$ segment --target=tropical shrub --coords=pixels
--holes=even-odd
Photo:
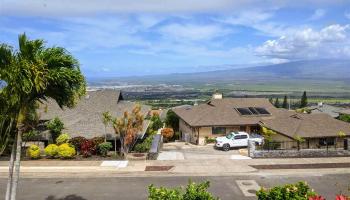
[[[88,157],[94,154],[96,154],[97,147],[94,141],[90,140],[86,140],[82,142],[81,147],[81,153],[84,157]]]
[[[159,115],[159,114],[154,113],[152,117],[151,118],[151,123],[152,121],[151,127],[153,130],[157,130],[163,127],[163,123],[160,118]]]
[[[173,139],[175,140],[179,140],[180,138],[180,132],[178,131],[174,133],[174,135]]]
[[[78,137],[74,137],[69,140],[69,144],[73,145],[78,153],[79,152],[81,151],[81,146],[83,142],[87,140],[85,137],[79,136]]]
[[[67,143],[63,143],[65,144],[61,144],[58,148],[58,156],[62,159],[66,159],[73,158],[75,156],[76,152],[73,146]]]
[[[339,120],[343,121],[348,122],[350,123],[350,115],[348,114],[342,114],[339,116]]]
[[[179,118],[173,110],[169,110],[166,115],[165,122],[166,126],[169,127],[170,127],[177,131],[178,129],[179,131]]]
[[[256,194],[258,198],[258,200],[307,200],[312,197],[316,196],[315,192],[312,190],[306,182],[300,182],[293,184],[289,184],[282,186],[277,186],[270,189],[261,188]]]
[[[141,153],[145,153],[149,151],[151,147],[153,136],[148,136],[143,142],[136,145],[135,144],[134,150],[137,152]]]
[[[103,156],[106,156],[109,150],[112,149],[112,144],[109,142],[104,142],[98,145],[98,149],[99,153]]]
[[[58,155],[58,151],[59,147],[55,144],[51,144],[49,145],[44,149],[46,157],[47,156],[53,158],[57,156]]]
[[[171,128],[163,128],[161,131],[162,136],[166,139],[168,140],[172,138],[174,134],[174,130]]]
[[[90,140],[95,144],[95,145],[97,149],[97,146],[105,141],[105,138],[103,137],[95,137]]]
[[[27,156],[31,158],[32,159],[36,159],[40,158],[40,148],[36,145],[30,145],[30,146],[27,150]]]
[[[56,138],[56,144],[59,145],[64,143],[68,143],[70,139],[70,138],[69,134],[65,133],[61,134]]]
[[[216,138],[210,138],[206,136],[205,138],[205,142],[208,144],[217,142],[216,141]]]
[[[214,197],[211,193],[207,191],[210,185],[209,181],[204,182],[198,184],[190,181],[184,191],[180,188],[169,189],[164,187],[157,188],[152,185],[150,185],[148,189],[149,193],[148,199],[151,200],[204,200],[216,200],[220,199],[218,197]]]
[[[46,126],[50,131],[52,138],[53,141],[55,141],[59,134],[60,136],[61,132],[64,128],[64,123],[57,117],[49,121],[46,125]]]

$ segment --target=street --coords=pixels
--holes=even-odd
[[[24,178],[20,180],[18,199],[23,200],[92,200],[112,199],[129,200],[147,199],[148,194],[147,189],[148,185],[153,184],[157,186],[166,186],[171,187],[185,185],[189,179],[197,181],[209,180],[211,184],[210,191],[223,200],[229,200],[256,199],[256,197],[247,197],[242,192],[236,181],[239,180],[255,181],[260,186],[265,187],[269,187],[280,184],[293,183],[299,181],[307,181],[318,194],[322,195],[328,199],[334,199],[335,195],[341,192],[349,195],[350,178],[350,174],[335,174],[331,175],[290,175],[286,176],[264,175],[229,176],[201,177],[128,177],[102,178]],[[6,187],[6,179],[2,178],[0,181],[0,188],[1,200],[4,196]]]

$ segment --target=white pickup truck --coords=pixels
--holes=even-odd
[[[261,145],[263,142],[263,137],[257,134],[249,134],[245,132],[240,132],[232,132],[223,137],[217,137],[215,146],[218,148],[222,148],[224,151],[228,151],[231,149],[229,148],[238,147],[244,147],[248,146],[248,140],[253,140],[256,144]]]

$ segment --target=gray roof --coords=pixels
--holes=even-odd
[[[195,106],[185,106],[173,108],[173,111],[182,119],[188,124],[195,127],[204,126],[219,126],[242,125],[251,125],[258,124],[260,120],[267,118],[272,118],[280,112],[282,111],[274,107],[267,99],[261,98],[226,98],[224,99],[214,99],[206,103]],[[272,114],[270,115],[261,115],[243,116],[239,114],[235,108],[241,108],[244,107],[263,107]]]
[[[311,106],[307,108],[312,111],[310,112],[313,113],[325,113],[329,115],[334,118],[337,118],[342,111],[345,110],[344,108],[330,105],[326,104],[322,104],[322,105]]]
[[[53,100],[49,100],[40,106],[38,111],[39,115],[42,120],[50,120],[58,116],[63,122],[65,127],[64,131],[71,135],[72,137],[81,136],[88,138],[99,136],[104,136],[104,125],[102,122],[102,113],[107,111],[110,112],[113,117],[121,117],[125,111],[131,112],[136,104],[136,102],[124,101],[121,92],[116,90],[99,90],[97,91],[89,91],[85,97],[81,99],[75,107],[71,109],[66,108],[62,110]],[[106,131],[108,139],[112,139],[115,135],[112,126],[108,126]],[[149,106],[141,105],[141,111],[145,117],[150,110]],[[143,135],[146,130],[149,123],[145,120],[142,135]]]
[[[291,138],[298,136],[305,138],[335,137],[340,131],[344,132],[348,136],[350,136],[350,124],[333,118],[329,115],[324,113],[310,114],[297,113],[293,111],[286,111],[282,113],[281,112],[279,117],[272,119],[265,119],[261,121],[261,125],[271,129],[287,136]]]
[[[344,109],[339,112],[341,114],[345,114],[350,115],[350,109]]]

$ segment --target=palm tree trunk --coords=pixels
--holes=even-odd
[[[9,171],[7,187],[6,191],[6,195],[5,200],[10,200],[11,194],[12,183],[13,177],[14,164],[16,145],[17,136],[16,134],[15,139],[13,143],[11,151],[11,155],[9,163]]]
[[[20,169],[21,152],[22,144],[22,135],[24,126],[23,123],[20,123],[18,126],[17,142],[16,149],[16,159],[14,164],[15,170],[15,175],[12,181],[11,196],[11,200],[16,200],[17,185],[18,185]]]
[[[105,138],[104,142],[106,142],[107,136],[106,129],[106,125],[104,128],[104,134]]]
[[[115,155],[117,155],[117,149],[116,142],[117,140],[115,135],[114,142],[114,147]]]

